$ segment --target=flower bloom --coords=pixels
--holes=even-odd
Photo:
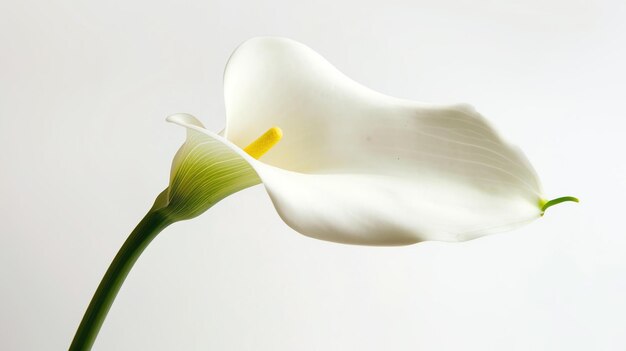
[[[405,245],[427,240],[463,241],[516,227],[542,216],[546,204],[537,175],[521,151],[501,138],[491,125],[470,106],[462,104],[448,105],[427,104],[390,97],[371,90],[349,79],[318,54],[302,44],[283,38],[254,38],[239,46],[228,61],[224,77],[226,127],[220,135],[206,130],[198,120],[186,113],[169,116],[167,120],[187,128],[187,140],[174,158],[169,186],[154,206],[165,208],[177,220],[195,217],[227,195],[256,184],[263,183],[279,215],[293,229],[307,236],[334,242],[368,245]],[[283,138],[259,161],[258,157],[280,139],[282,130]],[[247,148],[248,144],[267,131],[266,136]]]

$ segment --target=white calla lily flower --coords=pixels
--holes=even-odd
[[[432,105],[389,97],[366,88],[349,79],[319,55],[302,44],[284,38],[254,38],[242,44],[229,59],[224,78],[227,124],[223,133],[217,134],[207,130],[191,115],[179,114],[168,117],[168,121],[185,126],[188,138],[173,159],[169,186],[157,198],[153,206],[129,236],[111,263],[85,313],[70,347],[71,351],[90,350],[119,290],[140,254],[161,231],[174,222],[196,217],[228,195],[262,182],[281,218],[295,230],[307,236],[334,242],[367,245],[405,245],[427,240],[462,241],[517,227],[541,216],[547,207],[565,201],[578,201],[571,196],[545,201],[536,173],[522,152],[502,139],[483,117],[467,105]],[[271,149],[261,161],[257,160]]]
[[[537,175],[522,152],[502,139],[489,123],[469,105],[433,105],[393,98],[368,89],[348,78],[318,54],[304,45],[285,38],[254,38],[244,43],[233,53],[226,67],[224,82],[227,124],[222,136],[208,131],[191,115],[179,114],[168,117],[169,121],[188,128],[188,140],[175,157],[167,202],[178,206],[180,219],[195,217],[225,196],[254,184],[263,183],[279,215],[293,229],[307,236],[334,242],[368,245],[405,245],[427,240],[462,241],[517,227],[541,216],[546,204]],[[257,142],[261,144],[257,157],[278,141],[281,129],[285,137],[260,161],[244,151],[245,146],[265,131],[276,126]]]

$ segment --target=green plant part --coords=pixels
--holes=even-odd
[[[566,197],[561,197],[550,200],[541,199],[539,203],[542,213],[542,217],[546,210],[547,209],[553,206],[563,202],[574,202],[578,203],[579,199],[575,197],[569,196],[564,196]]]

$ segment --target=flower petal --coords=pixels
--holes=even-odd
[[[222,164],[208,157],[199,157],[204,153],[211,155],[219,153],[227,156],[229,164],[235,164],[246,176],[238,179],[239,171],[232,175],[225,173],[223,179],[230,179],[231,185],[228,189],[241,189],[258,183],[257,173],[262,180],[281,218],[295,230],[305,235],[323,240],[352,244],[373,245],[404,245],[426,240],[451,241],[469,240],[483,235],[513,228],[536,218],[540,214],[536,206],[532,206],[527,202],[486,194],[478,189],[442,179],[425,187],[409,179],[385,175],[361,174],[307,174],[290,171],[264,164],[252,158],[226,139],[203,128],[195,119],[187,115],[178,115],[167,118],[172,122],[184,126],[193,137],[181,148],[173,164],[172,179],[181,179],[180,164],[186,162],[188,167],[201,173],[187,174],[178,183],[188,189],[186,197],[179,197],[180,203],[191,194],[201,194],[207,191],[197,184],[208,184],[210,194],[215,194],[215,182],[213,169]],[[211,205],[231,192],[220,191],[218,196],[207,197]],[[181,161],[181,155],[196,155]],[[225,168],[224,172],[232,172],[234,168]]]
[[[241,148],[271,126],[280,126],[284,133],[283,140],[255,168],[262,179],[279,213],[288,224],[301,233],[327,240],[363,244],[403,244],[425,240],[463,240],[506,229],[540,216],[541,187],[535,172],[521,151],[504,141],[483,117],[468,105],[431,105],[393,98],[370,90],[349,79],[319,55],[302,44],[284,38],[254,38],[242,44],[231,57],[226,69],[224,82],[227,117],[226,137]]]
[[[281,218],[295,230],[305,235],[324,240],[349,244],[394,246],[411,244],[422,241],[465,241],[489,234],[513,229],[539,217],[540,212],[536,204],[518,198],[486,193],[481,190],[443,179],[435,180],[428,183],[413,181],[396,177],[365,174],[306,174],[283,170],[272,166],[257,164],[255,168],[262,180]]]

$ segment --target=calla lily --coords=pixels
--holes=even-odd
[[[70,347],[72,351],[90,349],[119,289],[136,260],[158,233],[172,223],[196,217],[228,195],[262,182],[279,215],[293,229],[307,236],[334,242],[367,245],[406,245],[426,240],[463,241],[519,226],[541,216],[547,207],[565,201],[578,201],[571,196],[545,201],[536,172],[520,150],[503,140],[488,122],[469,105],[433,105],[393,98],[365,88],[345,76],[318,54],[302,44],[284,38],[255,38],[244,43],[232,55],[225,70],[224,84],[227,122],[225,130],[217,134],[208,130],[193,116],[184,113],[171,116],[167,120],[187,128],[187,139],[173,160],[169,185],[157,198],[152,208],[130,235],[111,264],[92,299]]]
[[[187,127],[189,137],[173,161],[169,201],[186,203],[186,211],[195,216],[229,193],[262,182],[282,219],[295,230],[307,236],[335,242],[370,245],[404,245],[426,240],[461,241],[517,227],[542,216],[546,204],[538,177],[522,152],[504,140],[484,118],[469,105],[433,105],[393,98],[365,88],[344,75],[317,53],[304,45],[285,38],[254,38],[244,43],[233,53],[226,67],[224,82],[227,121],[222,136],[207,130],[191,115],[179,114],[168,117],[168,121]],[[275,126],[281,127],[284,137],[260,162],[244,151],[245,146],[266,130]]]

